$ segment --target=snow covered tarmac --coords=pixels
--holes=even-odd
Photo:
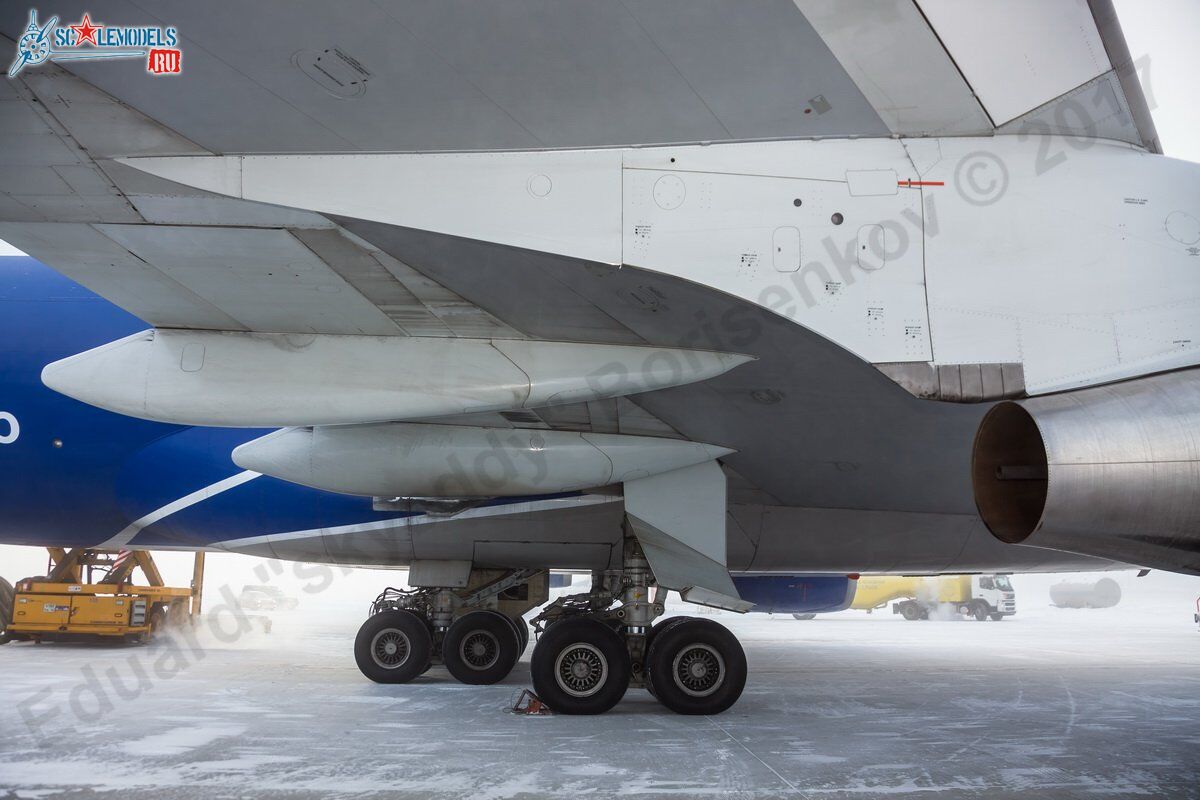
[[[1057,578],[1017,576],[1019,616],[1001,623],[965,621],[905,622],[889,613],[844,612],[804,623],[785,617],[718,615],[744,642],[752,669],[745,694],[731,711],[713,718],[684,718],[664,711],[645,691],[632,689],[612,713],[599,717],[518,717],[504,711],[516,691],[528,684],[528,653],[505,683],[489,687],[460,686],[438,667],[410,686],[381,686],[365,681],[355,667],[349,646],[363,609],[304,598],[300,611],[276,617],[272,632],[220,637],[205,631],[196,642],[135,648],[13,644],[0,649],[0,797],[307,797],[352,796],[511,798],[554,796],[770,797],[973,796],[985,797],[1198,796],[1200,771],[1200,641],[1188,599],[1200,591],[1200,580],[1152,575],[1142,585],[1124,573],[1125,602],[1113,610],[1075,611],[1049,608],[1046,587]],[[304,623],[308,607],[321,610],[316,624]]]

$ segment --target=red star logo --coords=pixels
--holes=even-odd
[[[91,22],[89,14],[85,12],[79,24],[67,26],[76,32],[77,36],[75,46],[80,46],[89,41],[93,46],[99,46],[96,37],[96,32],[101,29],[101,26],[94,26]]]

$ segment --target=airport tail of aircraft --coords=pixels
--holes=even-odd
[[[295,50],[301,29],[249,49],[229,44],[258,24],[309,25],[276,2],[256,3],[237,21],[178,7],[182,72],[154,77],[127,63],[25,64],[0,97],[7,167],[0,171],[0,237],[33,256],[0,261],[0,542],[48,546],[229,551],[298,560],[408,568],[412,591],[381,593],[355,644],[360,669],[375,681],[405,682],[440,660],[462,681],[490,683],[507,675],[529,632],[518,616],[545,602],[548,568],[591,570],[592,590],[551,604],[537,616],[536,691],[559,712],[600,713],[637,685],[680,713],[717,713],[738,700],[747,673],[740,644],[712,620],[658,619],[666,589],[702,605],[747,610],[732,575],[997,572],[1141,565],[1200,574],[1200,166],[1163,158],[1135,68],[1108,0],[1002,9],[931,0],[799,1],[695,9],[683,27],[663,3],[399,7],[388,13],[371,4],[321,20],[322,35],[354,46]],[[7,8],[0,29],[15,38],[28,19]]]

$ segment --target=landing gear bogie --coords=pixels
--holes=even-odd
[[[593,571],[590,591],[557,598],[527,623],[522,615],[548,599],[548,574],[545,569],[472,570],[466,586],[420,585],[410,589],[386,589],[372,604],[372,615],[360,630],[355,645],[356,662],[367,677],[381,683],[404,683],[422,674],[433,663],[441,663],[458,682],[476,685],[495,684],[508,676],[528,644],[530,625],[539,634],[529,662],[533,687],[541,703],[559,714],[584,715],[604,713],[618,703],[629,688],[645,688],[670,710],[685,714],[718,714],[734,705],[744,689],[747,671],[745,654],[733,633],[713,620],[681,616],[662,620],[665,587],[659,586],[637,538],[627,533],[620,568]],[[538,590],[524,587],[535,579],[541,582]]]
[[[361,628],[355,646],[356,662],[367,677],[378,682],[403,683],[420,675],[436,664],[444,664],[452,676],[462,682],[475,685],[499,682],[509,674],[528,644],[529,632],[523,614],[545,601],[548,595],[548,572],[532,568],[511,570],[472,569],[466,587],[422,586],[401,589],[388,587],[371,603],[370,616]],[[414,649],[414,662],[392,663],[410,646]],[[372,650],[371,641],[387,631]],[[398,614],[407,614],[415,623],[403,618]],[[394,631],[383,620],[392,620]]]

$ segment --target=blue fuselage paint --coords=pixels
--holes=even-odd
[[[95,545],[117,534],[133,522],[186,495],[241,472],[229,457],[233,447],[269,432],[264,430],[184,427],[144,421],[103,411],[53,392],[41,383],[40,374],[44,365],[150,327],[143,322],[29,257],[0,257],[0,443],[0,476],[0,543],[67,546]],[[373,511],[371,499],[323,492],[262,476],[168,516],[141,531],[133,543],[142,547],[162,546],[201,547],[220,541],[281,532],[332,527],[404,517],[405,513]]]

